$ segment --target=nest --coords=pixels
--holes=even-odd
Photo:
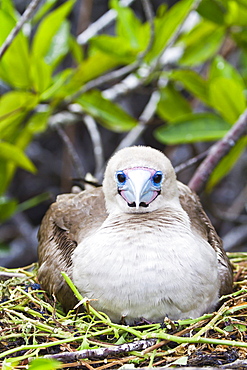
[[[179,320],[176,323],[166,318],[162,324],[149,324],[144,322],[136,326],[129,326],[112,323],[107,316],[94,310],[88,302],[83,302],[87,312],[81,313],[76,309],[65,315],[54,297],[50,297],[41,289],[36,280],[37,264],[17,269],[0,269],[1,286],[0,293],[0,365],[4,368],[24,369],[31,362],[30,368],[34,369],[41,365],[45,368],[54,369],[60,368],[71,369],[95,369],[100,370],[118,368],[126,364],[130,367],[159,367],[171,364],[178,366],[209,366],[220,367],[226,364],[234,368],[247,368],[247,332],[247,253],[228,254],[234,267],[234,292],[230,295],[222,297],[222,304],[218,311],[204,315],[196,319]],[[77,295],[75,287],[71,285]]]

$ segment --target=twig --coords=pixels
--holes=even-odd
[[[209,152],[209,150],[206,150],[198,155],[182,163],[181,164],[174,167],[175,173],[177,174],[192,166],[197,163],[201,161],[206,157]]]
[[[68,338],[64,338],[66,339],[59,340],[52,342],[38,344],[28,345],[23,345],[16,347],[10,349],[0,353],[0,358],[5,358],[10,355],[17,352],[22,351],[39,349],[43,349],[44,347],[48,348],[49,347],[60,345],[67,343],[69,343],[75,341],[83,341],[84,338],[85,340],[85,333],[84,335],[73,337],[75,336],[71,336]]]
[[[55,127],[59,135],[63,141],[69,154],[74,166],[74,168],[77,173],[78,177],[83,178],[85,173],[85,171],[82,165],[81,161],[70,140],[68,136],[62,128],[58,125],[55,126]]]
[[[145,130],[146,129],[148,124],[153,117],[156,111],[157,105],[159,101],[160,97],[160,95],[159,91],[154,91],[151,96],[149,101],[142,113],[139,119],[139,124],[130,131],[120,143],[118,147],[117,146],[116,151],[120,150],[122,148],[127,147],[133,145]]]
[[[66,273],[62,271],[61,274],[68,285],[73,292],[76,298],[78,299],[79,303],[77,306],[79,306],[79,304],[83,304],[85,308],[86,309],[88,310],[99,319],[108,323],[110,323],[111,322],[109,318],[105,319],[105,317],[101,315],[101,313],[96,310],[91,306],[87,303],[89,303],[89,299],[88,301],[87,298],[83,298],[75,286],[70,278]]]
[[[242,341],[228,340],[211,338],[203,337],[180,337],[162,332],[158,333],[154,333],[149,335],[147,333],[146,337],[149,338],[154,338],[166,340],[170,342],[183,343],[187,344],[194,343],[201,343],[217,345],[222,345],[247,348],[247,343]]]
[[[86,126],[92,141],[94,154],[95,162],[95,169],[94,173],[96,178],[104,164],[104,158],[103,147],[100,134],[96,123],[93,117],[84,114],[83,119]]]
[[[195,338],[199,338],[207,332],[208,330],[213,329],[215,324],[218,320],[220,318],[228,311],[229,307],[228,308],[229,301],[226,301],[215,314],[215,316],[204,326],[192,337]]]
[[[238,140],[246,133],[247,125],[247,108],[241,116],[240,116],[238,120],[234,125],[228,132],[223,139],[217,142],[216,144],[212,146],[208,155],[206,158],[198,168],[188,185],[191,189],[198,193],[199,193],[203,190],[210,175],[216,166],[225,155],[229,153],[229,152],[235,145]]]
[[[192,324],[184,329],[176,333],[177,336],[183,336],[188,333],[190,333],[195,329],[202,326],[204,323],[208,322],[208,319],[204,319],[206,320],[201,320]],[[155,349],[157,349],[168,343],[169,342],[165,340],[161,340],[163,341],[158,342],[152,346],[148,348],[144,351],[143,350],[143,354],[146,354],[154,350]]]
[[[116,18],[117,16],[117,12],[113,9],[111,9],[108,11],[101,17],[87,28],[87,29],[77,36],[77,42],[82,45],[86,44],[88,41],[90,39],[100,32],[106,26],[111,24]],[[123,6],[127,7],[136,0],[122,0],[120,3],[121,6]]]
[[[20,18],[15,27],[13,28],[3,44],[0,49],[0,59],[1,59],[15,38],[19,32],[22,28],[25,23],[30,19],[33,13],[34,12],[41,1],[42,0],[32,0],[27,8],[23,14]]]
[[[151,49],[154,42],[155,35],[154,16],[151,4],[149,0],[141,0],[143,8],[146,18],[149,23],[150,27],[150,36],[148,44],[145,50],[141,53],[140,53],[138,57],[141,62],[143,59]]]
[[[115,80],[124,76],[132,72],[137,69],[139,65],[139,61],[135,61],[135,62],[131,64],[117,70],[112,71],[102,76],[96,78],[83,85],[81,89],[80,89],[75,93],[66,99],[65,100],[65,104],[70,104],[76,100],[79,96],[88,91],[94,88],[99,87],[104,84],[110,82],[115,81]]]
[[[120,97],[126,95],[130,92],[132,92],[139,88],[146,80],[149,77],[150,73],[150,68],[147,68],[145,75],[145,76],[140,77],[135,74],[131,74],[129,75],[120,82],[115,84],[113,87],[108,88],[103,91],[102,90],[102,95],[107,99],[111,100],[112,101],[116,101],[118,97]]]
[[[234,361],[235,362],[225,364],[223,365],[218,365],[217,367],[228,370],[231,369],[245,369],[247,365],[247,359],[238,359]]]
[[[108,357],[108,356],[124,354],[129,352],[136,351],[141,351],[155,344],[157,339],[146,339],[144,340],[140,340],[115,346],[111,346],[106,348],[88,349],[72,352],[63,352],[58,354],[50,355],[46,355],[45,358],[55,359],[64,362],[69,362],[87,358],[90,359],[104,359]]]
[[[0,274],[0,281],[3,281],[11,279],[14,277],[21,278],[25,278],[26,276],[26,275],[22,273],[8,272],[1,271]]]

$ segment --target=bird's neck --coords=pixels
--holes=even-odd
[[[166,225],[173,225],[177,224],[183,225],[190,228],[190,222],[187,213],[183,210],[181,206],[173,206],[167,205],[167,206],[152,212],[140,213],[110,213],[103,225],[112,226],[116,227],[118,225],[126,225],[126,223],[130,225],[136,224],[137,225],[139,224],[143,226],[146,225],[150,225],[150,226],[159,224]]]

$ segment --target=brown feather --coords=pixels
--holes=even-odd
[[[105,209],[103,193],[101,188],[97,188],[89,191],[84,191],[78,194],[64,194],[58,197],[56,202],[51,205],[42,221],[38,235],[39,245],[38,250],[39,266],[38,279],[44,289],[50,293],[55,295],[66,311],[73,308],[77,301],[68,285],[62,278],[61,271],[65,271],[67,275],[71,277],[72,271],[72,265],[71,256],[79,241],[96,230],[102,223],[107,216]]]
[[[180,202],[184,210],[186,211],[190,218],[192,228],[205,239],[206,239],[216,252],[217,253],[219,269],[220,273],[221,280],[221,284],[220,295],[224,295],[228,294],[232,292],[233,280],[233,276],[232,267],[226,254],[224,250],[222,241],[218,235],[210,220],[203,209],[199,197],[189,187],[179,182],[178,182],[179,196]]]

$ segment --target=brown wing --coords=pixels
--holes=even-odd
[[[185,185],[177,181],[178,185],[180,202],[184,210],[186,211],[190,218],[192,228],[204,238],[208,241],[210,245],[214,248],[217,254],[218,258],[218,266],[221,280],[221,284],[220,295],[223,295],[231,293],[233,288],[233,278],[232,267],[228,258],[223,248],[222,241],[217,234],[208,217],[204,211],[201,204],[198,196],[190,189]]]
[[[102,188],[98,188],[91,190],[87,190],[77,194],[65,194],[58,196],[56,202],[52,204],[43,219],[40,228],[38,235],[39,243],[38,249],[39,265],[38,279],[43,288],[51,294],[55,294],[58,299],[66,311],[74,307],[77,301],[70,289],[61,276],[61,271],[66,272],[71,278],[72,270],[72,264],[71,255],[76,247],[84,238],[92,233],[99,228],[107,216],[105,208],[104,199]]]

